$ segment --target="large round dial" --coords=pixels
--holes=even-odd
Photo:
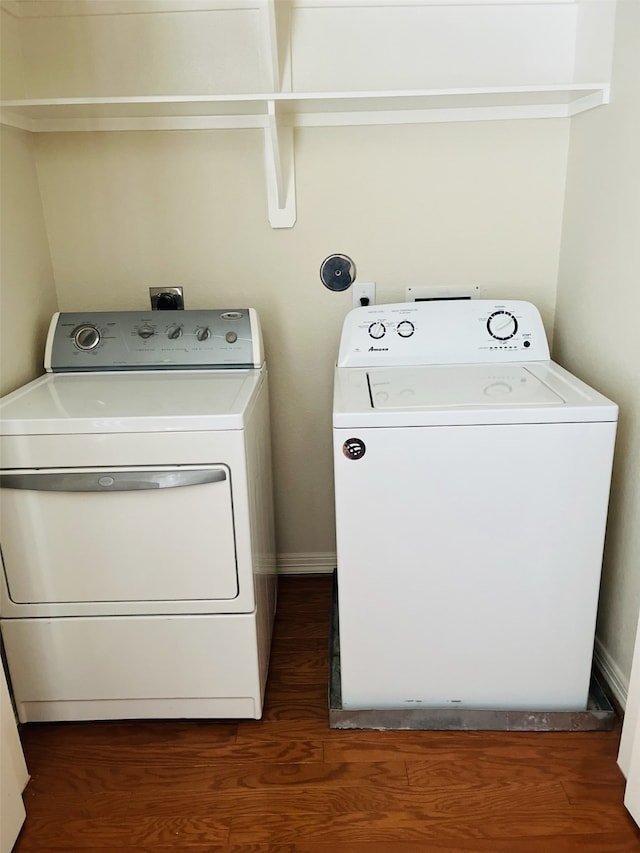
[[[410,337],[414,334],[415,328],[412,322],[407,320],[403,320],[398,324],[397,328],[397,332],[400,337],[406,338]]]
[[[209,327],[198,327],[195,332],[196,339],[201,342],[207,341],[211,336],[211,331]]]
[[[375,339],[380,339],[384,336],[386,331],[385,327],[383,323],[379,321],[374,321],[376,322],[371,323],[368,329],[369,336]]]
[[[487,321],[487,329],[490,335],[494,338],[501,341],[510,339],[515,335],[518,329],[518,325],[516,317],[510,312],[503,310],[499,310],[491,314]]]
[[[167,331],[167,337],[171,340],[175,340],[181,337],[182,333],[182,328],[178,325],[171,325]]]
[[[84,324],[73,330],[73,341],[76,347],[82,351],[89,351],[95,348],[101,342],[101,334],[98,328],[91,324]]]

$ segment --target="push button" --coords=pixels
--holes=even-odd
[[[366,447],[363,441],[357,438],[351,438],[343,443],[343,453],[346,458],[354,460],[360,459],[366,453]]]

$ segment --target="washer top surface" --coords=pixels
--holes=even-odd
[[[363,368],[337,368],[335,374],[333,420],[334,427],[346,428],[491,424],[586,422],[617,421],[618,406],[552,361],[498,366],[494,365],[436,366],[404,367],[370,370]]]
[[[69,374],[46,374],[0,400],[0,435],[71,434],[243,429],[247,410],[266,373],[264,368],[258,369],[219,371],[165,371]]]
[[[564,403],[563,398],[529,371],[525,366],[511,364],[497,367],[481,365],[422,367],[407,368],[400,370],[392,368],[368,371],[368,382],[372,408],[376,410],[404,410],[418,408],[424,409],[470,407],[492,407],[508,405],[529,406],[549,406]]]

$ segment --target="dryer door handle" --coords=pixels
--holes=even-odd
[[[10,489],[67,492],[102,492],[165,489],[222,482],[226,480],[227,475],[224,469],[211,469],[189,470],[129,471],[56,472],[0,474],[0,487]]]

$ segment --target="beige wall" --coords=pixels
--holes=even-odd
[[[52,271],[32,150],[33,140],[26,132],[3,127],[0,131],[0,184],[2,194],[0,220],[1,255],[0,260],[0,393],[6,393],[43,372],[43,358],[44,338],[49,321],[57,306]]]
[[[378,301],[403,300],[407,284],[479,283],[486,295],[533,299],[541,308],[550,332],[553,318],[569,122],[549,120],[473,124],[309,129],[296,133],[297,223],[293,229],[271,230],[266,213],[261,135],[254,131],[44,134],[36,139],[38,171],[61,309],[146,309],[149,285],[184,285],[186,308],[254,305],[263,322],[271,381],[279,553],[290,555],[289,562],[332,563],[334,547],[331,438],[332,373],[343,317],[351,305],[352,293],[332,294],[319,281],[319,264],[332,252],[346,252],[356,261],[359,280],[377,280]]]
[[[9,127],[0,127],[0,244],[0,393],[6,393],[42,373],[44,336],[48,322],[57,305],[51,264],[33,152],[34,140],[30,134]],[[0,29],[2,40],[2,96],[15,96],[21,92],[22,67],[15,18],[0,10]]]
[[[620,692],[626,694],[640,595],[640,334],[637,326],[640,315],[640,162],[640,2],[622,2],[618,10],[611,106],[575,117],[572,122],[554,349],[555,357],[615,400],[620,406],[619,426],[598,629],[598,652]]]

